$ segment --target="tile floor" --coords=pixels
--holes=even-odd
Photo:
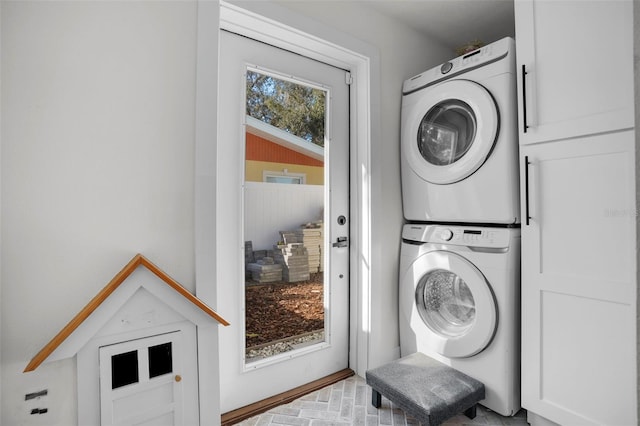
[[[387,399],[383,397],[381,409],[376,409],[371,404],[371,389],[366,383],[364,379],[358,376],[354,376],[300,398],[288,404],[277,407],[269,411],[239,423],[244,426],[279,425],[294,425],[307,426],[352,425],[375,426],[381,425],[398,426],[418,425],[417,421],[407,416]],[[525,410],[521,410],[516,416],[508,418],[502,417],[479,405],[476,418],[472,420],[462,415],[449,419],[444,426],[479,425],[512,426],[527,426]]]

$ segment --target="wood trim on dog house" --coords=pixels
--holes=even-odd
[[[216,321],[225,326],[229,326],[228,322],[202,301],[141,254],[137,254],[58,334],[37,353],[25,368],[24,372],[29,372],[34,370],[49,358],[61,359],[66,357],[65,354],[72,356],[78,352],[109,319],[95,322],[90,327],[95,331],[88,330],[84,333],[85,338],[75,340],[71,344],[69,337],[78,331],[88,318],[113,295],[119,291],[120,287],[139,266],[143,266],[160,279],[158,282],[175,290],[169,293],[175,295],[177,299],[167,298],[162,298],[163,302],[181,312],[185,310],[184,304],[180,304],[177,300],[182,299],[188,301],[187,305],[203,314],[205,318]],[[144,282],[140,282],[127,292],[131,294],[140,287],[144,287],[152,293],[159,293],[155,287]],[[109,309],[114,312],[130,298],[127,297]],[[189,315],[186,317],[202,318],[202,315]],[[55,352],[60,352],[60,356],[51,356]]]

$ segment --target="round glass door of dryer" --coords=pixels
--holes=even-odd
[[[410,273],[404,277],[412,277],[414,283],[402,283],[413,288],[413,307],[410,320],[411,327],[417,336],[423,336],[421,345],[426,345],[430,351],[434,351],[444,356],[453,358],[473,356],[485,349],[491,341],[495,333],[497,324],[497,306],[491,287],[484,276],[470,261],[455,253],[444,251],[431,251],[414,260]]]
[[[469,105],[459,100],[450,99],[439,103],[431,108],[423,118],[419,126],[417,140],[419,150],[422,156],[428,163],[438,166],[445,166],[456,162],[466,154],[474,141],[477,127],[475,114]]]
[[[451,80],[423,90],[414,95],[419,97],[413,105],[402,132],[403,153],[412,170],[423,179],[434,184],[451,184],[466,178],[478,170],[490,155],[499,132],[499,116],[497,106],[491,94],[480,84],[465,80]]]

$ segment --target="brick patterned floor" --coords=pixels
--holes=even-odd
[[[387,399],[383,397],[381,409],[376,409],[371,404],[371,389],[362,377],[354,376],[300,398],[288,404],[277,407],[267,412],[244,421],[238,424],[245,426],[278,425],[323,426],[336,425],[352,425],[375,426],[381,425],[398,426],[405,426],[420,425],[417,421],[405,415],[403,411],[396,407]],[[516,416],[509,418],[502,417],[479,405],[476,418],[472,420],[462,415],[457,416],[444,423],[445,426],[480,425],[511,426],[527,426],[526,413],[522,409]]]

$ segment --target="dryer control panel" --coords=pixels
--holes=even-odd
[[[405,81],[403,85],[403,94],[405,95],[453,77],[462,73],[486,64],[496,62],[515,52],[515,43],[513,39],[507,37],[502,39],[464,55],[453,59],[413,77]],[[509,72],[512,61],[504,61],[505,69],[501,72]]]
[[[481,227],[449,225],[417,224],[406,224],[403,228],[402,238],[408,241],[420,243],[440,243],[445,244],[471,247],[500,249],[509,247],[512,234],[520,230],[503,228]]]

